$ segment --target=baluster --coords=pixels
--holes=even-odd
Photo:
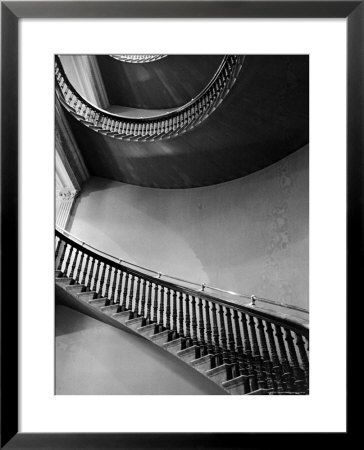
[[[81,252],[78,248],[78,250],[74,249],[74,256],[71,269],[71,278],[75,278],[74,279],[77,284],[77,272],[75,277],[75,273],[78,259]]]
[[[110,296],[111,303],[112,305],[118,303],[118,298],[115,299],[116,290],[117,282],[118,271],[114,266],[113,271],[113,282],[111,290],[111,298]]]
[[[139,311],[140,293],[140,284],[141,280],[139,277],[135,277],[136,279],[136,285],[137,285],[135,297],[134,308],[132,314],[133,318],[135,318],[139,316]]]
[[[103,261],[102,265],[100,277],[100,281],[98,293],[98,298],[103,298],[103,294],[105,278],[106,265]],[[101,267],[101,264],[100,265]]]
[[[57,260],[59,252],[61,242],[60,238],[57,237],[57,239],[56,237],[57,241],[55,253],[55,260]]]
[[[249,324],[251,335],[252,342],[253,358],[255,362],[256,369],[259,389],[267,389],[267,384],[265,380],[265,374],[263,368],[262,360],[258,344],[256,332],[256,326],[255,322],[254,317],[250,315],[249,318]]]
[[[220,348],[219,335],[219,331],[217,317],[217,310],[216,305],[213,301],[212,304],[212,311],[213,325],[213,329],[214,351],[215,357],[212,361],[211,368],[213,368],[222,364],[223,363],[221,350]]]
[[[178,294],[179,306],[179,335],[182,340],[181,344],[181,349],[185,349],[186,347],[186,341],[184,331],[184,320],[183,301],[183,297],[181,292],[179,290]]]
[[[80,276],[84,261],[85,257],[85,254],[80,250],[79,251],[79,262],[77,267],[76,280],[78,282],[81,284],[80,282],[81,280]]]
[[[156,323],[157,321],[158,300],[158,287],[156,283],[153,283],[153,304],[151,320],[152,323]]]
[[[99,262],[94,256],[91,269],[91,277],[93,277],[92,282],[92,287],[90,284],[90,290],[92,291],[96,291],[97,277],[98,270],[99,268]],[[95,272],[94,273],[94,268],[96,262]]]
[[[99,260],[96,260],[96,269],[94,279],[94,285],[92,290],[95,291],[96,291],[96,294],[95,296],[97,299],[98,295],[97,296],[98,289],[99,277],[100,273],[101,263]]]
[[[88,270],[90,255],[88,254],[87,253],[85,263],[82,276],[81,283],[82,285],[86,285],[86,290],[88,289],[89,283],[86,284],[86,277],[88,273]]]
[[[61,254],[58,267],[57,268],[58,271],[62,271],[62,268],[63,264],[67,249],[68,245],[62,241],[63,246],[62,246],[61,250]]]
[[[227,381],[228,379],[229,381],[232,377],[232,372],[231,363],[227,346],[227,340],[225,328],[224,311],[224,307],[221,305],[219,305],[219,311],[218,309],[220,320],[220,331],[221,335],[222,351],[223,362],[226,366]]]
[[[203,300],[200,298],[198,298],[198,302],[199,320],[199,332],[200,340],[199,338],[200,348],[200,357],[205,356],[207,353],[205,338],[204,331],[204,322],[203,307],[203,303],[202,305]]]
[[[258,325],[257,326],[259,333],[260,342],[261,346],[261,353],[265,370],[267,387],[268,389],[276,392],[277,390],[275,381],[273,375],[272,371],[272,367],[270,357],[268,350],[266,339],[263,322],[261,318],[257,318]]]
[[[239,315],[238,311],[234,308],[233,318],[234,316],[234,321],[236,336],[236,345],[237,355],[239,367],[239,373],[243,376],[243,380],[244,388],[246,393],[250,392],[250,386],[249,381],[248,370],[243,349],[243,345],[242,340],[239,319]]]
[[[134,282],[135,280],[134,275],[130,274],[129,281],[130,286],[128,300],[128,305],[127,309],[133,311],[133,306],[134,288]],[[132,311],[130,317],[131,319],[132,317]]]
[[[186,326],[186,348],[190,347],[192,344],[191,334],[190,327],[191,323],[190,314],[190,307],[189,296],[187,295],[185,295],[185,304],[186,318],[185,322]]]
[[[177,330],[177,292],[175,291],[174,290],[172,295],[173,297],[173,303],[172,322],[172,333],[171,340],[177,339],[178,335]]]
[[[231,365],[232,365],[232,378],[234,378],[240,375],[239,368],[236,351],[236,347],[232,323],[232,317],[231,308],[227,307],[226,309],[228,337],[228,341]]]
[[[125,311],[127,308],[127,300],[129,276],[129,274],[125,272],[123,274],[124,281],[123,290],[123,295],[122,293],[123,299],[122,304],[119,306],[117,311],[120,312]]]
[[[107,274],[105,288],[105,295],[104,295],[107,299],[105,303],[105,306],[109,306],[111,304],[110,297],[110,292],[109,294],[110,286],[111,270],[111,266],[109,265],[107,265],[108,272]],[[106,270],[105,271],[106,273]]]
[[[246,314],[242,312],[241,319],[243,331],[243,342],[244,352],[246,356],[247,360],[249,378],[250,386],[250,391],[254,391],[258,389],[257,377],[255,369],[255,366],[253,362],[250,340],[248,332]]]
[[[302,336],[300,334],[296,333],[297,342],[297,346],[299,350],[300,355],[302,364],[304,369],[305,377],[305,386],[308,393],[309,385],[309,362],[304,343]]]
[[[291,333],[291,331],[285,328],[285,339],[287,343],[288,350],[290,357],[291,365],[295,379],[294,383],[298,392],[305,392],[304,379],[303,381],[302,371],[299,364],[295,347]]]
[[[275,326],[276,336],[277,339],[280,356],[281,363],[283,368],[283,379],[287,389],[290,391],[294,391],[294,384],[292,378],[291,367],[290,367],[288,359],[286,350],[283,339],[283,335],[280,326],[276,325],[273,326]]]
[[[270,348],[270,352],[272,360],[273,365],[274,377],[278,393],[284,392],[284,388],[282,376],[282,371],[278,356],[276,345],[274,338],[273,331],[271,322],[266,321],[266,327],[268,338]]]
[[[156,332],[162,332],[164,329],[164,325],[163,327],[164,321],[164,287],[160,285],[159,288],[160,292],[159,293],[160,303],[159,314],[157,324],[158,322],[158,331]]]
[[[70,267],[71,256],[73,252],[75,249],[70,245],[69,251],[67,257],[65,265],[65,270],[66,276],[72,278],[71,274],[70,273],[71,268]]]
[[[200,349],[198,343],[199,345],[197,334],[197,323],[196,304],[196,300],[194,296],[192,296],[191,307],[192,305],[192,341],[193,345],[198,346],[197,355],[196,353],[196,358],[198,358],[201,356],[200,353]]]
[[[117,289],[116,300],[116,304],[118,304],[118,310],[120,309],[122,298],[122,285],[124,273],[119,268],[118,270],[118,280]]]
[[[147,325],[151,323],[151,315],[152,297],[152,284],[149,280],[148,282],[148,294],[146,297],[146,306],[145,323],[143,324]]]
[[[166,329],[169,330],[170,330],[171,314],[171,292],[170,288],[167,288],[167,293],[166,312]]]
[[[210,302],[206,300],[205,301],[205,306],[206,324],[206,328],[207,348],[207,353],[211,355],[213,355],[214,354],[212,340],[212,332],[210,318]]]
[[[146,285],[147,281],[143,279],[141,279],[142,286],[141,287],[141,308],[142,326],[146,325],[145,324],[145,317],[146,313],[145,309],[146,295],[145,297],[146,291]]]

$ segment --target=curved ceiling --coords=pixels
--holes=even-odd
[[[243,67],[234,86],[223,102],[204,122],[182,135],[166,140],[151,142],[141,142],[121,141],[96,133],[79,122],[68,114],[69,122],[87,166],[91,174],[97,176],[137,185],[162,188],[186,188],[211,185],[241,177],[270,165],[307,144],[309,137],[308,104],[309,94],[308,77],[308,56],[247,56]],[[129,66],[144,66],[143,64],[129,64]],[[154,63],[144,65],[151,67]]]
[[[145,64],[132,64],[119,61],[107,55],[98,55],[97,60],[107,93],[111,105],[133,108],[150,109],[167,109],[180,106],[188,102],[202,91],[213,77],[223,59],[223,55],[173,55]]]

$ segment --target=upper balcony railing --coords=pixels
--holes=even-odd
[[[245,393],[292,394],[307,394],[309,389],[309,333],[308,326],[295,320],[265,311],[252,305],[240,305],[195,289],[165,280],[158,273],[155,277],[144,272],[150,269],[136,270],[119,259],[94,249],[83,241],[77,242],[56,229],[56,268],[62,275],[83,286],[86,291],[94,292],[94,296],[105,300],[105,306],[117,305],[117,312],[130,311],[129,319],[142,318],[142,326],[155,323],[155,332],[169,332],[169,340],[181,339],[182,348],[196,347],[196,358],[205,356],[211,358],[211,368],[224,364],[228,380],[239,377],[243,380]]]
[[[224,57],[222,62],[214,77],[202,92],[195,98],[186,104],[173,110],[160,115],[147,118],[134,118],[122,117],[104,110],[92,104],[82,97],[74,88],[66,75],[58,55],[55,60],[56,95],[63,106],[78,120],[95,131],[113,138],[140,141],[151,141],[170,138],[185,132],[193,128],[204,120],[216,109],[226,96],[234,84],[241,69],[244,61],[244,56],[229,55]]]
[[[136,55],[128,54],[111,54],[109,56],[119,61],[129,63],[148,63],[156,61],[164,58],[168,55],[146,54],[134,54]]]

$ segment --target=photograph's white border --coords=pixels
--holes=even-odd
[[[346,337],[345,303],[346,293],[345,263],[346,255],[346,20],[340,20],[120,20],[57,20],[21,19],[20,24],[20,206],[20,371],[20,432],[271,432],[346,431],[346,381],[345,377]],[[54,396],[54,274],[53,270],[54,226],[54,85],[53,70],[55,53],[102,54],[138,53],[159,54],[310,54],[310,376],[310,396]]]

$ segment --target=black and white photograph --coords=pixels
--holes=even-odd
[[[59,395],[309,395],[309,54],[56,54],[54,59],[55,81],[55,363],[54,394]]]

